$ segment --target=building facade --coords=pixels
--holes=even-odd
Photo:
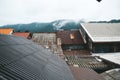
[[[111,23],[113,24],[109,23],[85,23],[87,24],[82,24],[82,29],[81,27],[80,32],[83,38],[84,42],[87,46],[87,49],[91,51],[93,53],[103,53],[116,52],[120,52],[120,23]]]

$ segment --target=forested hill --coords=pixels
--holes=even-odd
[[[58,30],[62,30],[60,29],[64,30],[77,29],[79,29],[80,25],[80,23],[78,22],[76,22],[72,20],[57,20],[52,22],[46,23],[36,23],[24,24],[20,24],[8,25],[2,26],[0,27],[9,28],[14,28],[14,31],[17,32],[32,32],[30,33],[39,32],[56,32]]]
[[[120,23],[120,19],[113,19],[109,21],[91,21],[88,23]]]

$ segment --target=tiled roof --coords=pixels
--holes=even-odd
[[[12,34],[10,33],[14,30],[10,28],[0,28],[0,34],[8,34],[6,35]]]
[[[74,80],[73,76],[69,68],[65,62],[64,60],[60,59],[61,58],[48,51],[42,48],[41,46],[37,45],[31,41],[24,38],[14,36],[6,35],[0,35],[0,79],[3,78],[2,80]]]
[[[16,32],[12,34],[15,36],[17,36],[27,38],[29,37],[30,33],[26,32],[25,33],[23,32]]]
[[[61,38],[62,44],[83,44],[84,43],[81,35],[79,31],[77,30],[78,31],[75,30],[73,31],[57,31],[56,36],[57,34],[57,38]]]

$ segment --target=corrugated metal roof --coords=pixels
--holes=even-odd
[[[85,50],[70,50],[72,51],[67,50],[62,52],[66,55],[91,55],[91,53],[89,51]]]
[[[56,34],[57,38],[61,38],[62,44],[83,44],[84,43],[81,35],[79,31],[80,30],[76,30],[70,31],[71,30],[67,31],[57,31]]]
[[[16,32],[12,34],[15,36],[17,36],[27,38],[30,36],[30,33],[28,32],[23,33],[25,32]]]
[[[106,80],[104,78],[93,70],[91,69],[85,68],[71,67],[70,68],[76,80]]]
[[[34,33],[32,37],[32,40],[37,43],[41,45],[49,45],[56,44],[56,34],[54,33]]]
[[[13,30],[14,29],[8,28],[0,28],[0,34],[8,34],[6,35],[12,34]]]
[[[8,80],[74,80],[73,76],[69,68],[65,62],[61,59],[58,57],[54,55],[50,52],[42,48],[42,47],[35,44],[31,41],[24,38],[17,37],[13,36],[4,35],[0,35],[0,76]]]
[[[120,23],[84,23],[86,24],[82,24],[83,29],[87,32],[88,36],[90,37],[93,42],[120,42]]]
[[[70,66],[76,66],[84,68],[88,68],[93,69],[97,71],[102,71],[103,69],[103,71],[109,68],[107,64],[106,64],[102,61],[103,60],[99,61],[100,60],[98,57],[96,57],[89,55],[65,55],[67,64]],[[99,60],[98,60],[98,59],[99,59]]]
[[[94,54],[93,52],[93,55],[95,55],[99,56],[104,59],[109,61],[120,65],[120,52],[116,53],[102,53]]]
[[[102,76],[106,79],[104,80],[120,80],[120,68],[117,68],[113,69],[106,71],[100,75]]]
[[[34,33],[32,37],[32,41],[40,45],[48,50],[52,52],[56,55],[61,56],[59,57],[64,58],[64,57],[63,51],[60,45],[57,45],[56,34],[54,33]]]

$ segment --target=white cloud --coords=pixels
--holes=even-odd
[[[99,3],[95,0],[0,0],[0,25],[9,24],[23,23],[38,22],[43,21],[41,22],[52,21],[58,19],[78,19],[95,20],[109,20],[115,18],[120,18],[120,9],[119,11],[120,4],[120,0],[101,0],[103,1]]]

